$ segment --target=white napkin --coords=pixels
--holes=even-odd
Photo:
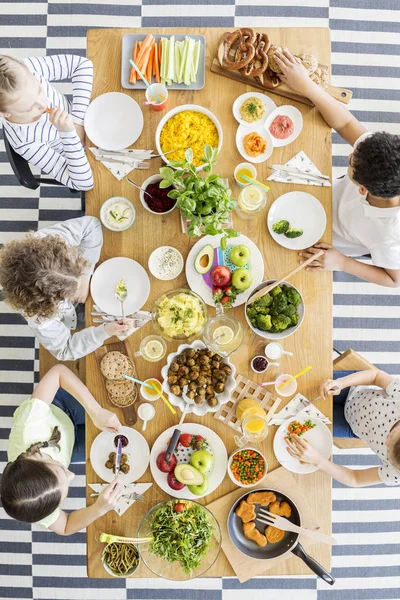
[[[122,341],[131,335],[141,327],[147,323],[152,317],[152,313],[149,311],[138,311],[133,315],[126,315],[126,318],[130,318],[143,319],[143,324],[139,327],[133,327],[129,330],[123,333],[125,335],[117,336],[120,341]],[[111,315],[104,315],[97,317],[102,319],[106,323],[113,322],[115,319],[115,317]],[[102,312],[100,308],[94,304],[93,307],[96,312]]]
[[[330,187],[331,184],[328,180],[319,182],[313,180],[308,180],[301,178],[297,178],[293,175],[279,171],[275,171],[266,179],[269,181],[273,181],[319,186],[326,187]],[[284,166],[292,168],[293,167],[310,172],[310,174],[321,175],[323,174],[321,172],[307,156],[303,151],[301,151],[287,162]]]
[[[100,161],[119,182],[125,177],[133,170],[138,167],[141,162],[150,158],[152,154],[153,150],[135,150],[130,150],[122,151],[132,158],[136,159],[132,164],[109,162],[104,158]],[[100,152],[98,148],[92,147],[88,149],[96,156],[98,153],[106,154],[105,150]],[[108,154],[110,158],[114,158],[112,154]]]
[[[328,417],[327,417],[316,408],[306,397],[299,393],[278,413],[276,413],[269,423],[271,425],[280,425],[287,420],[296,417],[296,420],[312,418],[317,418],[326,424],[330,424],[331,422]]]
[[[138,493],[143,495],[152,485],[152,483],[132,483],[134,484],[124,485],[125,491],[128,494],[134,492]],[[136,500],[130,500],[122,496],[119,501],[117,507],[114,511],[121,517],[126,511]],[[103,489],[109,485],[108,483],[104,483],[100,484],[88,484],[89,486],[94,492],[101,493]]]

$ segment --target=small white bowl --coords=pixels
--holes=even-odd
[[[116,196],[109,199],[105,201],[102,205],[100,209],[100,219],[104,227],[112,231],[116,232],[120,232],[125,231],[130,228],[135,221],[136,217],[136,212],[135,208],[131,202],[127,199],[123,197]],[[119,201],[124,204],[132,210],[133,217],[129,223],[125,227],[121,228],[114,228],[107,222],[106,217],[106,212],[108,209],[115,201]]]
[[[118,578],[125,578],[130,576],[136,571],[139,566],[141,561],[139,551],[138,552],[138,560],[137,564],[132,567],[131,568],[125,575],[119,575],[113,572],[106,562],[104,557],[105,555],[105,551],[111,543],[115,543],[113,542],[110,543],[106,545],[104,549],[101,556],[101,561],[103,566],[107,573],[108,573],[112,576]]]
[[[150,255],[148,261],[148,266],[151,273],[154,277],[162,281],[167,281],[172,280],[179,276],[183,269],[184,265],[184,260],[182,255],[179,250],[173,247],[169,246],[162,246],[155,249]],[[174,272],[169,275],[171,276],[164,275],[164,277],[158,267],[160,261],[167,251],[172,252],[176,255],[178,264]]]
[[[246,127],[252,127],[257,124],[264,123],[266,120],[270,112],[272,112],[276,107],[276,105],[270,97],[263,93],[255,92],[249,92],[241,95],[235,100],[232,107],[233,115],[238,122],[242,125]],[[263,104],[264,108],[264,112],[263,116],[259,119],[251,123],[248,122],[243,119],[240,113],[240,109],[243,103],[250,98],[254,98],[254,97],[259,99]]]
[[[274,143],[272,137],[267,129],[265,129],[264,125],[256,123],[253,128],[246,127],[240,124],[236,133],[236,144],[238,151],[246,161],[256,164],[265,162],[272,154],[274,147]],[[267,144],[265,152],[255,157],[250,156],[245,150],[244,145],[244,137],[252,133],[252,132],[256,132],[263,138],[264,138]]]
[[[301,132],[303,125],[303,120],[301,112],[293,106],[289,105],[285,105],[278,107],[269,114],[266,120],[264,125],[265,129],[271,137],[274,147],[280,147],[285,146],[289,144],[295,140]],[[287,116],[293,121],[294,129],[292,135],[285,139],[280,139],[273,137],[269,130],[271,124],[277,116]]]
[[[159,182],[164,178],[159,174],[155,174],[146,179],[141,186],[144,190],[140,190],[140,200],[145,209],[151,213],[158,216],[162,216],[172,212],[176,207],[176,200],[174,206],[169,210],[165,212],[161,213],[156,212],[150,209],[148,205],[145,200],[146,195],[144,193],[148,185],[153,184]]]
[[[252,488],[260,484],[268,473],[268,463],[264,455],[261,451],[254,447],[250,446],[246,446],[242,448],[239,448],[233,452],[230,456],[228,461],[227,470],[229,477],[233,483],[239,487],[245,488],[247,489]],[[265,467],[264,473],[263,477],[256,482],[252,484],[245,484],[240,482],[235,479],[231,471],[230,467],[233,459],[235,455],[240,452],[245,450],[252,450],[256,452],[263,458]]]
[[[250,163],[246,162],[244,162],[237,165],[234,171],[234,176],[235,182],[239,187],[244,188],[248,186],[252,182],[244,183],[240,182],[237,178],[237,172],[241,169],[248,169],[251,171],[253,179],[257,179],[257,171],[254,165]]]

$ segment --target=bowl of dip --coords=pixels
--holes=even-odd
[[[293,106],[289,105],[284,105],[278,107],[269,114],[264,125],[266,130],[271,136],[274,146],[277,147],[286,146],[295,140],[301,132],[303,125],[303,120],[301,112]]]
[[[119,232],[129,229],[134,222],[136,217],[136,212],[132,203],[126,198],[116,196],[118,197],[113,197],[105,201],[101,207],[100,212],[100,219],[103,225],[108,229],[112,231]]]
[[[155,249],[151,254],[148,260],[148,266],[151,273],[154,277],[160,280],[167,281],[174,279],[182,272],[184,264],[184,260],[180,251],[173,247],[169,246],[162,246]]]
[[[142,189],[140,191],[140,200],[145,209],[151,213],[157,215],[164,215],[170,213],[175,209],[177,200],[168,198],[167,193],[173,189],[173,186],[163,189],[159,187],[159,183],[163,179],[161,175],[155,174],[146,179],[142,185]],[[145,192],[153,196],[151,199]]]

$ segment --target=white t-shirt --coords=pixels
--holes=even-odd
[[[348,256],[361,256],[367,254],[371,254],[373,264],[380,267],[390,269],[400,269],[400,207],[379,208],[370,205],[367,200],[367,196],[360,195],[358,186],[352,182],[347,173],[345,176],[335,181],[333,187],[333,244],[339,251]],[[372,133],[366,132],[354,143],[354,148]]]
[[[386,441],[391,429],[400,419],[400,379],[395,379],[385,390],[371,386],[358,386],[351,389],[345,405],[345,417],[354,432],[358,437],[366,442],[382,461],[382,465],[378,469],[379,476],[385,485],[400,485],[400,471],[388,461]]]

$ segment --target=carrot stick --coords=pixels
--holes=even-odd
[[[155,78],[157,83],[160,83],[159,61],[159,47],[156,46],[154,56],[154,70]],[[159,45],[160,47],[161,43],[161,41]]]
[[[154,43],[151,47],[147,66],[146,77],[148,82],[151,83],[152,79],[152,75],[154,58],[154,50],[155,48]]]
[[[142,56],[142,58],[141,62],[137,65],[140,70],[145,77],[146,77],[147,68],[150,55],[151,51],[151,47],[147,47],[149,48],[146,48],[145,52]]]
[[[142,70],[143,73],[143,58],[148,49],[150,48],[154,40],[154,38],[151,34],[147,34],[140,48],[137,58],[136,64],[140,70]]]
[[[131,66],[129,81],[130,84],[135,84],[137,79],[137,77],[135,69],[132,67]],[[133,61],[136,62],[137,55],[138,51],[138,42],[135,42],[132,54],[133,58]]]

